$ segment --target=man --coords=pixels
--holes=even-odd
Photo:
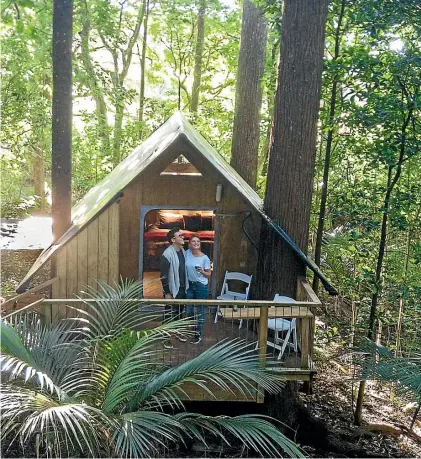
[[[188,286],[187,272],[186,268],[184,251],[183,247],[184,243],[184,238],[179,228],[175,227],[168,232],[167,239],[170,244],[168,248],[162,254],[160,266],[160,275],[165,299],[185,299]],[[173,306],[166,306],[165,313],[167,319],[174,320],[180,319],[183,311],[183,305],[177,305]],[[184,338],[178,338],[183,342]]]

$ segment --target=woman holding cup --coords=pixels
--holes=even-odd
[[[189,285],[186,295],[187,299],[208,299],[209,293],[209,280],[211,276],[211,265],[209,257],[201,251],[201,241],[198,235],[193,235],[189,241],[189,248],[185,254],[186,266]],[[206,306],[202,305],[188,305],[186,313],[188,317],[197,317],[197,323],[194,337],[191,343],[196,344],[200,343],[204,326],[206,319]]]

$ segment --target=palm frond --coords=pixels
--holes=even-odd
[[[296,445],[284,435],[270,422],[275,420],[265,416],[255,415],[245,415],[234,417],[219,416],[213,417],[190,413],[182,413],[175,416],[177,420],[183,424],[183,430],[185,434],[190,435],[204,442],[204,437],[202,432],[206,431],[221,438],[228,444],[229,444],[225,433],[229,433],[240,441],[247,447],[252,449],[262,456],[267,455],[271,457],[281,457],[280,450],[284,451],[289,457],[305,457]]]
[[[88,392],[101,398],[100,400],[96,397],[96,406],[102,405],[107,412],[111,412],[118,405],[131,398],[135,389],[139,386],[139,382],[148,378],[159,370],[162,366],[162,348],[160,344],[173,334],[190,334],[195,321],[183,320],[165,323],[157,327],[136,332],[125,329],[118,334],[87,342],[83,355],[75,362],[74,369],[69,372],[62,385],[63,389],[78,396],[87,396]]]
[[[2,353],[0,363],[4,384],[1,394],[2,415],[1,420],[3,441],[19,441],[22,445],[37,436],[46,449],[43,453],[59,457],[65,454],[75,456],[82,453],[89,456],[116,455],[127,457],[145,457],[158,454],[163,445],[176,441],[183,441],[186,435],[205,441],[204,433],[209,432],[225,440],[234,435],[247,446],[266,455],[282,449],[291,455],[294,450],[267,418],[250,417],[232,418],[219,417],[215,419],[189,414],[173,416],[164,412],[165,406],[181,407],[182,384],[190,381],[212,394],[212,387],[246,395],[260,387],[270,393],[278,392],[284,382],[256,359],[253,346],[239,340],[222,342],[208,349],[199,356],[175,368],[163,368],[162,343],[173,335],[187,335],[192,333],[195,321],[181,320],[150,328],[147,323],[157,316],[141,313],[136,299],[143,286],[137,282],[128,281],[112,287],[100,282],[100,292],[92,292],[91,297],[100,300],[94,303],[85,297],[86,310],[77,310],[78,317],[67,319],[50,328],[45,328],[34,314],[14,315],[12,323],[1,323]]]
[[[23,384],[29,383],[29,382],[38,386],[42,393],[45,389],[51,393],[55,392],[59,398],[64,399],[65,395],[59,386],[55,384],[49,375],[13,356],[5,354],[0,355],[0,367],[3,377],[7,376],[6,380],[11,381],[15,380],[16,378],[20,378]],[[6,382],[4,378],[2,382]]]
[[[180,432],[183,426],[175,417],[164,413],[149,411],[138,411],[134,412],[122,414],[120,426],[115,432],[112,438],[115,446],[115,450],[118,455],[122,457],[150,457],[154,454],[159,453],[159,446],[165,446],[165,442],[174,442],[180,439]]]
[[[10,355],[14,356],[21,361],[25,362],[29,365],[35,365],[35,363],[29,352],[15,328],[3,321],[0,321],[0,333],[1,341],[0,339],[2,353],[3,351]]]
[[[221,389],[232,392],[236,389],[243,395],[249,395],[251,389],[255,389],[254,384],[260,386],[269,393],[276,393],[285,383],[275,375],[265,370],[261,363],[256,360],[253,345],[248,345],[242,340],[234,340],[219,343],[206,350],[195,358],[184,363],[177,367],[171,368],[158,375],[153,376],[141,384],[135,398],[135,403],[141,405],[145,403],[149,406],[178,405],[179,397],[175,392],[184,382],[191,382],[210,392],[206,381],[213,383]]]
[[[59,322],[50,327],[43,325],[40,320],[38,314],[28,313],[23,313],[13,316],[8,324],[2,323],[1,335],[2,347],[5,353],[18,358],[41,372],[48,374],[55,383],[59,384],[62,379],[67,373],[68,367],[72,365],[79,351],[78,342],[79,335],[72,330],[72,323],[65,321]],[[11,328],[20,339],[13,337],[13,345],[10,341],[11,333]]]
[[[48,395],[22,388],[16,390],[10,386],[2,389],[1,395],[2,415],[2,440],[13,434],[15,439],[19,438],[22,443],[26,443],[37,435],[41,435],[41,441],[53,448],[58,448],[59,458],[62,453],[61,449],[65,444],[65,450],[69,455],[77,445],[81,452],[87,450],[92,457],[102,448],[106,441],[103,432],[108,428],[115,428],[115,423],[102,412],[84,403],[68,401],[63,403]]]
[[[145,319],[139,311],[139,304],[135,300],[139,299],[143,291],[143,285],[140,281],[122,279],[120,284],[109,285],[101,280],[97,280],[98,290],[88,286],[85,292],[89,298],[79,298],[89,307],[89,312],[85,315],[89,318],[91,338],[104,336],[119,333],[122,328],[137,329],[144,323]]]
[[[361,366],[361,379],[370,379],[393,382],[397,384],[397,389],[405,394],[409,391],[413,393],[418,400],[421,401],[421,359],[397,358],[385,347],[377,344],[370,340],[366,339],[358,347],[365,357]]]

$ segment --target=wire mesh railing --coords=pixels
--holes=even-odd
[[[138,306],[139,314],[149,317],[144,326],[153,327],[177,319],[187,320],[183,332],[169,333],[168,338],[162,349],[164,364],[172,366],[181,364],[194,358],[210,347],[227,340],[240,340],[263,361],[271,361],[288,370],[313,370],[312,359],[314,315],[312,310],[318,303],[306,301],[296,301],[292,303],[253,300],[243,301],[234,300],[230,301],[206,300],[199,300],[151,299],[124,300],[135,302]],[[66,317],[66,305],[73,306],[82,303],[82,299],[44,299],[42,303],[48,315],[48,307],[53,317]],[[87,300],[93,302],[100,300]]]

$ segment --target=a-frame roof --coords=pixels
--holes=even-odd
[[[60,247],[64,245],[120,196],[122,191],[153,162],[180,138],[184,138],[188,142],[232,184],[257,211],[263,212],[263,202],[258,195],[245,181],[196,130],[183,115],[181,112],[176,112],[146,140],[118,165],[102,180],[90,190],[71,210],[72,224],[63,236],[55,243],[44,250],[29,271],[17,288],[18,292],[26,289],[29,281]]]
[[[26,290],[31,279],[59,248],[63,246],[119,197],[124,189],[175,142],[180,139],[184,139],[191,145],[260,213],[266,222],[297,254],[300,258],[321,280],[326,289],[332,294],[336,294],[335,289],[328,282],[320,270],[300,249],[285,232],[264,213],[262,200],[256,192],[220,155],[190,123],[181,112],[176,112],[147,139],[126,158],[101,181],[90,190],[72,209],[72,225],[60,239],[42,252],[16,290],[19,293]]]

